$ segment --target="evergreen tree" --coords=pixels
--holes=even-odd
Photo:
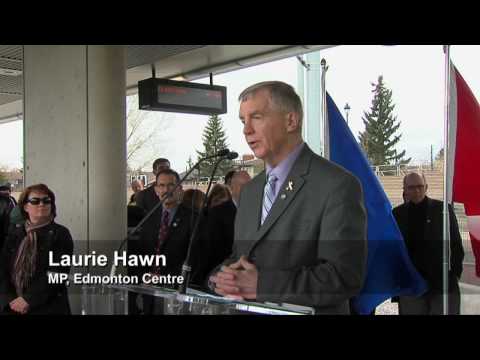
[[[202,137],[203,141],[204,149],[202,152],[197,150],[198,159],[212,155],[228,147],[226,136],[222,126],[222,120],[216,115],[210,116]],[[200,176],[210,176],[213,170],[214,164],[219,159],[214,159],[205,160],[200,166]],[[223,176],[232,168],[232,160],[223,160],[218,167],[215,176]]]
[[[194,165],[194,164],[192,160],[191,156],[189,156],[189,158],[187,162],[187,169],[186,169],[187,171],[191,169]]]
[[[402,135],[396,134],[401,124],[393,114],[395,106],[392,101],[392,91],[387,88],[383,81],[383,76],[379,76],[377,85],[372,83],[374,96],[369,114],[365,111],[362,119],[365,125],[365,131],[359,133],[359,141],[369,160],[372,165],[397,164],[408,164],[412,158],[404,159],[405,151],[398,153],[395,147]]]
[[[6,174],[8,171],[7,167],[5,166],[0,166],[0,185],[2,185],[7,182],[7,179]]]
[[[189,156],[189,159],[188,159],[185,171],[186,174],[195,164],[194,164],[191,156]],[[189,175],[189,179],[198,177],[199,176],[198,169],[196,169]]]

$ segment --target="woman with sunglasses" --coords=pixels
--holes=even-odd
[[[49,267],[49,252],[52,252],[53,258],[57,263],[62,255],[72,256],[73,250],[73,242],[69,230],[63,226],[53,222],[56,215],[55,194],[45,184],[38,184],[27,187],[20,196],[18,205],[26,221],[24,225],[17,225],[8,235],[3,249],[0,255],[0,314],[71,314],[66,285],[62,284],[48,284],[48,271],[69,273],[70,267]]]

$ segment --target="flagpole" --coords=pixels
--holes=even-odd
[[[443,195],[444,199],[443,204],[443,282],[443,309],[444,315],[448,315],[448,308],[449,302],[448,293],[450,260],[449,247],[450,242],[449,219],[448,205],[450,197],[449,190],[449,179],[448,175],[450,170],[448,166],[449,162],[449,140],[450,108],[450,78],[451,74],[450,61],[450,45],[444,45],[445,61],[445,98],[444,131],[444,184]]]
[[[327,108],[326,93],[326,73],[328,69],[328,66],[326,66],[326,60],[323,58],[321,61],[322,74],[321,75],[321,91],[322,109],[323,131],[323,155],[326,159],[330,159],[330,152],[329,133],[328,112]]]

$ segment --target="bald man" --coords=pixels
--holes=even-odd
[[[443,274],[442,270],[443,256],[443,202],[430,198],[426,195],[428,188],[425,176],[414,172],[406,175],[403,181],[403,186],[405,203],[395,208],[393,212],[403,236],[410,256],[414,265],[427,282],[430,289],[423,295],[419,297],[399,296],[399,314],[412,315],[443,314]],[[451,268],[449,275],[449,314],[460,314],[460,293],[458,283],[462,273],[464,253],[456,217],[451,206],[449,204]]]
[[[136,203],[136,197],[138,193],[144,189],[143,183],[140,181],[136,179],[137,180],[133,180],[131,184],[131,188],[133,192],[133,193],[130,198],[130,204],[132,204]]]

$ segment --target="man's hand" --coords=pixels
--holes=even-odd
[[[241,300],[246,299],[255,299],[257,295],[258,272],[256,266],[248,261],[243,255],[238,261],[228,266],[222,266],[221,270],[214,276],[210,277],[211,282],[215,283],[215,291],[216,293],[229,298]]]
[[[18,313],[21,314],[25,314],[27,313],[29,309],[29,305],[25,300],[23,297],[18,297],[10,302],[10,307],[13,311]]]
[[[255,265],[251,263],[242,255],[239,260],[242,270],[238,270],[237,279],[237,285],[240,289],[240,296],[244,299],[256,299],[257,295],[258,271]]]
[[[239,294],[240,289],[236,284],[237,271],[238,267],[233,266],[239,262],[226,266],[222,266],[220,271],[215,274],[215,275],[210,277],[210,281],[215,284],[215,292],[220,295],[225,296],[233,294]]]

